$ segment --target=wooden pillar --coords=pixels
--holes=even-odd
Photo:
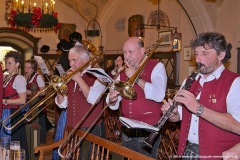
[[[26,124],[27,138],[29,154],[30,154],[29,157],[32,160],[38,160],[38,157],[34,155],[34,149],[38,146],[40,146],[40,130],[41,128],[39,124],[39,118],[36,118],[32,123]],[[35,106],[36,102],[38,102],[38,98],[37,98],[30,103],[31,108]],[[36,115],[36,113],[40,110],[36,109],[32,114],[32,116],[30,118],[35,115]]]

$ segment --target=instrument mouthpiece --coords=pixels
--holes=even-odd
[[[202,65],[204,64],[200,63],[195,64],[197,65],[197,68],[201,68],[201,66],[204,66]]]
[[[1,71],[3,72],[1,73],[5,73],[8,69],[5,69]]]

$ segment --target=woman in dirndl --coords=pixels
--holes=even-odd
[[[37,71],[37,64],[36,60],[32,59],[28,59],[30,60],[25,61],[25,76],[27,83],[27,101],[28,101],[37,94],[40,93],[36,102],[35,100],[35,103],[31,103],[32,106],[30,107],[33,107],[33,105],[42,100],[45,96],[46,91],[42,91],[45,89],[45,83],[42,77]],[[40,143],[46,143],[46,121],[47,119],[46,114],[43,110],[39,115],[39,124],[41,128],[40,129]],[[40,110],[45,106],[43,105],[38,109]]]
[[[26,80],[22,75],[18,74],[18,70],[22,61],[22,57],[20,52],[14,51],[10,51],[8,52],[7,52],[4,58],[5,62],[5,68],[7,69],[8,75],[4,77],[3,84],[3,95],[2,116],[2,120],[4,120],[20,108],[20,106],[25,104],[26,100]],[[0,133],[0,137],[9,137],[11,142],[12,141],[20,141],[21,150],[22,149],[24,149],[26,154],[26,159],[29,159],[28,145],[27,140],[26,127],[24,121],[22,121],[15,127],[11,130],[8,130],[1,126]],[[10,118],[5,124],[9,127],[13,126],[15,124],[20,121],[23,117],[23,113],[20,111]]]

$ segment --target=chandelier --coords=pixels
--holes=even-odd
[[[57,19],[58,14],[55,10],[55,0],[6,0],[6,9],[5,18],[7,22],[7,23],[13,30],[18,29],[22,30],[26,32],[51,32],[53,31],[57,33],[60,26],[58,22],[58,17]]]

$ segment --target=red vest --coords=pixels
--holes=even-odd
[[[38,73],[35,73],[35,75],[31,78],[31,80],[30,80],[31,82],[27,82],[27,90],[31,90],[31,86],[34,83],[37,84],[37,87],[38,87],[38,92],[40,89],[37,82],[37,78],[39,74]],[[33,80],[32,79],[33,79]],[[32,80],[32,81],[31,81]]]
[[[15,79],[17,75],[16,73],[10,80],[9,82],[5,82],[7,83],[5,87],[3,87],[3,98],[10,96],[11,97],[7,99],[15,99],[19,98],[19,97],[15,89],[14,90],[12,86]],[[8,105],[2,104],[2,107],[5,108],[10,108],[8,109],[13,108],[19,108],[19,105]],[[16,96],[13,96],[14,95]]]
[[[221,156],[223,151],[227,150],[236,144],[240,142],[240,136],[230,132],[225,131],[215,126],[209,122],[200,117],[199,118],[199,156],[206,156],[205,159],[223,159],[220,157],[212,157],[215,156]],[[227,113],[226,98],[228,93],[233,82],[239,75],[235,73],[231,72],[227,70],[224,70],[219,78],[209,82],[204,83],[202,88],[198,81],[194,81],[192,85],[189,90],[192,93],[196,96],[200,91],[201,93],[199,102],[208,108],[218,112]],[[186,143],[190,126],[191,114],[186,108],[187,107],[182,107],[182,121],[181,125],[180,138],[178,148],[178,154],[183,155],[184,150],[186,146]]]
[[[79,86],[77,85],[74,93],[74,87],[75,81],[71,80],[68,84],[68,98],[67,117],[67,124],[73,127],[75,127],[85,114],[92,105],[93,104],[88,103],[82,92],[83,91],[79,91]],[[96,118],[100,113],[102,109],[103,101],[101,100],[95,107],[93,111],[90,114],[84,122],[80,127],[90,127]],[[82,78],[89,86],[93,86],[94,83],[96,79],[94,76],[88,73],[85,73]],[[100,119],[97,124],[99,124],[101,123],[101,119]]]
[[[157,124],[157,123],[161,117],[162,112],[161,111],[161,103],[156,102],[152,100],[145,99],[145,95],[143,89],[139,87],[139,85],[138,84],[134,84],[134,88],[137,93],[137,99],[135,100],[129,100],[125,98],[122,99],[122,109],[123,115],[124,117],[132,119],[137,120],[150,124],[150,125]],[[155,60],[149,60],[149,61],[146,65],[141,74],[140,77],[147,82],[151,83],[151,74],[153,69],[159,62]],[[125,81],[128,79],[123,71],[120,76],[121,80]]]

